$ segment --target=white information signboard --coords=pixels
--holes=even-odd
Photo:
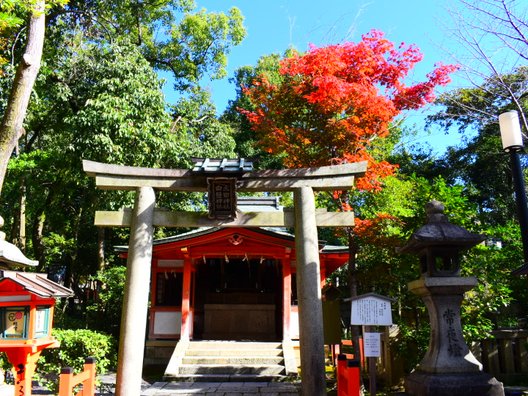
[[[365,332],[363,335],[364,345],[364,351],[365,357],[381,357],[381,348],[380,333],[374,332],[376,333],[369,333]]]
[[[357,325],[388,326],[392,325],[391,302],[389,298],[373,294],[367,294],[351,300],[351,325]]]

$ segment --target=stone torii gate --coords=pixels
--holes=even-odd
[[[142,168],[107,164],[84,160],[83,169],[90,176],[95,177],[97,187],[103,189],[136,191],[134,211],[97,211],[95,218],[95,226],[131,227],[118,359],[116,390],[118,396],[140,396],[145,334],[147,316],[154,226],[175,227],[295,227],[295,233],[302,383],[301,391],[304,396],[326,395],[324,347],[317,226],[328,227],[350,226],[354,224],[353,212],[330,212],[315,210],[314,191],[350,190],[356,176],[363,176],[367,167],[366,162],[313,168],[257,171],[245,167],[242,158],[235,173],[217,172],[224,169],[222,161],[214,175],[206,172],[206,159],[199,170],[164,169]],[[206,212],[172,212],[155,208],[155,190],[196,192],[207,191],[213,177],[225,178],[235,175],[236,192],[255,192],[294,191],[294,212],[237,212],[234,217],[213,218]],[[181,338],[189,340],[190,318],[183,318]],[[190,284],[190,273],[184,273],[183,282]]]

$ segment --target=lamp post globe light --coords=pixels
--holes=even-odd
[[[499,124],[503,148],[510,155],[515,193],[518,210],[518,214],[524,255],[524,266],[513,272],[520,273],[526,273],[528,262],[528,204],[525,187],[524,179],[519,156],[519,152],[523,150],[524,146],[518,114],[516,110],[512,110],[499,115]]]

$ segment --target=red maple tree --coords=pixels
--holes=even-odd
[[[262,148],[269,153],[282,155],[285,167],[306,167],[365,161],[369,163],[367,174],[357,181],[357,188],[367,190],[380,188],[380,179],[393,173],[395,166],[385,161],[376,161],[368,151],[375,139],[387,137],[390,124],[403,110],[420,108],[433,100],[435,87],[449,83],[449,74],[458,68],[453,65],[439,65],[427,75],[427,81],[407,86],[404,81],[410,70],[423,58],[417,46],[401,44],[397,49],[380,31],[372,30],[357,43],[350,42],[318,48],[312,46],[306,54],[295,53],[279,62],[280,82],[271,82],[263,75],[258,76],[250,85],[243,87],[243,92],[254,106],[253,110],[238,109],[246,116],[256,133]]]

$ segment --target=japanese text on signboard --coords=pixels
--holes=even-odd
[[[374,297],[366,297],[352,300],[351,317],[351,325],[357,325],[389,326],[392,325],[391,305],[390,301]]]

